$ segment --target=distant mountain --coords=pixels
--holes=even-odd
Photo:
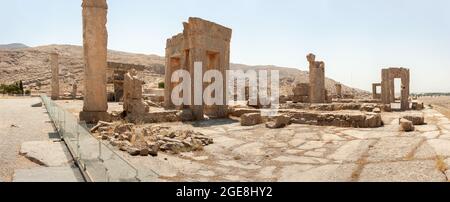
[[[59,60],[60,66],[60,83],[62,91],[67,92],[71,92],[70,84],[74,81],[78,81],[80,91],[84,88],[83,83],[83,50],[81,46],[65,45],[50,45],[21,49],[0,49],[0,83],[11,83],[20,80],[22,80],[26,86],[34,90],[49,91],[51,75],[49,56],[49,52],[57,52],[60,56]],[[108,53],[108,61],[115,62],[142,65],[149,67],[142,75],[146,83],[146,87],[157,87],[159,82],[164,81],[164,72],[165,58],[157,55],[152,55],[138,54],[109,50]],[[239,69],[246,70],[251,69],[280,70],[280,86],[281,94],[287,95],[292,94],[292,88],[298,83],[309,82],[308,72],[293,68],[280,67],[269,65],[252,66],[241,64],[235,64],[231,63],[231,69]],[[347,94],[352,94],[357,96],[366,95],[369,92],[343,85],[343,92]],[[331,93],[335,93],[335,85],[337,81],[327,78],[326,81],[326,88]]]
[[[18,43],[13,43],[11,44],[3,44],[5,45],[0,44],[0,50],[10,50],[19,49],[30,48],[24,44]]]

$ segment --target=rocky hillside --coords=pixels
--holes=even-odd
[[[60,73],[62,89],[65,92],[70,92],[70,84],[76,81],[79,83],[79,90],[82,91],[83,69],[82,47],[69,45],[50,45],[31,48],[23,48],[17,49],[15,45],[8,48],[0,49],[0,82],[5,84],[14,82],[19,80],[23,81],[26,87],[43,92],[48,92],[50,89],[50,80],[51,76],[49,56],[48,53],[53,52],[59,53]],[[156,87],[159,82],[163,81],[164,68],[165,58],[155,55],[134,54],[110,50],[108,53],[108,61],[113,62],[136,64],[150,67],[141,75],[147,83],[147,87]],[[280,70],[281,86],[281,90],[283,94],[290,94],[292,86],[299,82],[308,82],[308,72],[302,71],[297,69],[272,66],[249,66],[241,64],[231,64],[231,69],[241,69],[245,70],[252,69]],[[343,86],[344,93],[350,93],[356,95],[364,95],[368,93],[358,89]],[[330,79],[326,79],[326,88],[334,94],[336,81]]]
[[[12,43],[14,44],[9,44],[1,45],[0,43],[0,50],[5,50],[20,49],[29,48],[29,47],[23,44],[17,43]]]

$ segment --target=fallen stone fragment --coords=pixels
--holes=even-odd
[[[281,115],[273,118],[273,120],[265,124],[267,128],[275,129],[279,128],[283,128],[289,125],[290,123],[290,117],[286,115]]]
[[[129,147],[127,150],[127,151],[130,155],[135,156],[140,155],[141,152],[142,151],[137,148],[133,147]]]
[[[241,116],[241,126],[252,126],[257,125],[262,123],[262,118],[260,113],[248,113],[250,114],[245,114]]]
[[[399,121],[400,125],[400,129],[401,131],[410,132],[415,130],[413,123],[413,122],[403,118],[402,117]]]
[[[141,155],[139,156],[148,156],[150,152],[148,148],[143,148],[141,149],[139,154]]]
[[[42,102],[37,103],[30,106],[34,108],[41,107],[43,106]]]
[[[401,118],[411,121],[413,124],[414,125],[423,125],[425,124],[425,120],[423,115],[406,115]]]
[[[101,127],[108,127],[112,125],[112,123],[101,121],[99,121],[98,124],[91,129],[90,132],[93,133],[97,132],[97,130]]]

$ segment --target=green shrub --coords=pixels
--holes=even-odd
[[[158,88],[163,89],[165,88],[165,83],[164,82],[160,82],[159,84],[158,82]]]
[[[23,92],[20,87],[20,82],[16,82],[16,83],[9,85],[1,84],[0,87],[0,92],[3,94],[23,94]]]

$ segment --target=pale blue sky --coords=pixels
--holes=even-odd
[[[233,28],[231,62],[255,65],[271,64],[307,70],[306,54],[312,52],[326,62],[326,72],[327,76],[352,86],[367,90],[371,90],[371,83],[380,82],[381,68],[403,66],[411,69],[412,92],[443,91],[450,92],[450,1],[442,0],[288,0],[109,0],[108,28],[110,49],[139,53],[164,55],[165,43],[167,38],[182,31],[182,22],[187,20],[189,16],[200,17]],[[81,45],[81,0],[0,0],[0,44],[18,42],[33,46],[52,44],[68,44]]]

